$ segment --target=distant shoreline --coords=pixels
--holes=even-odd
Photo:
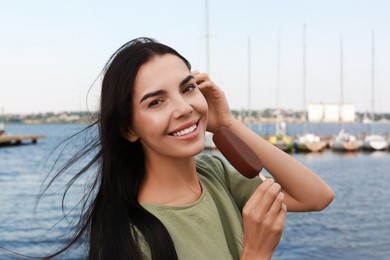
[[[7,125],[59,125],[63,124],[66,125],[73,124],[77,124],[88,125],[94,122],[91,120],[86,120],[64,121],[52,121],[48,122],[43,120],[27,120],[29,121],[11,122],[7,122],[6,126]],[[324,124],[328,125],[337,124],[368,124],[366,125],[373,124],[390,124],[390,120],[382,120],[380,121],[375,121],[371,123],[365,123],[361,121],[349,122],[321,122],[315,121],[306,123],[310,124]],[[274,118],[263,118],[261,119],[244,119],[246,120],[238,119],[242,122],[246,124],[275,124],[280,121]],[[292,120],[284,119],[285,124],[295,124],[304,123],[304,120]]]
[[[91,124],[98,118],[96,112],[92,113],[92,112],[83,111],[67,112],[66,111],[57,113],[52,112],[33,114],[22,115],[18,114],[8,114],[0,115],[0,123],[4,123],[5,125],[16,124]],[[305,123],[306,111],[298,111],[278,109],[271,109],[267,109],[254,111],[240,110],[232,110],[232,113],[236,118],[245,123],[275,123],[283,121],[286,123]],[[354,121],[345,121],[344,123],[368,123],[373,118],[374,120],[370,123],[376,123],[385,124],[390,123],[390,113],[374,113],[373,115],[365,113],[356,112]],[[308,121],[308,123],[323,123],[327,124],[338,123],[342,123],[342,122],[334,120],[334,121],[320,121]]]

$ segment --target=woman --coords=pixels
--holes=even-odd
[[[81,240],[84,234],[89,234],[89,259],[255,259],[270,258],[280,240],[287,211],[312,211],[324,209],[333,199],[333,192],[321,179],[305,166],[267,142],[233,117],[223,91],[210,80],[207,74],[192,72],[189,62],[173,49],[148,38],[139,38],[125,44],[110,59],[105,67],[102,85],[100,113],[98,122],[100,136],[98,141],[85,149],[84,154],[97,147],[99,152],[90,163],[78,173],[76,179],[95,163],[100,166],[93,188],[96,195],[90,204],[84,206],[77,230],[69,244],[51,257],[60,254]],[[194,157],[203,150],[205,130],[214,132],[221,127],[226,127],[248,144],[262,160],[265,168],[278,183],[268,179],[262,183],[260,179],[249,180],[239,174],[222,160],[213,156]]]

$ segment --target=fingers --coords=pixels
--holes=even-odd
[[[191,73],[194,77],[198,87],[206,98],[220,98],[225,99],[225,97],[223,91],[212,81],[207,73],[201,73],[198,71],[192,71]]]
[[[204,73],[199,73],[201,72],[194,70],[196,71],[191,71],[191,74],[196,78],[201,79],[199,80],[203,79],[208,78],[208,74]]]
[[[283,207],[284,203],[284,193],[281,192],[281,187],[278,183],[274,183],[274,181],[268,179],[261,184],[256,190],[247,202],[244,208],[245,212],[249,214],[254,214],[258,216],[256,217],[263,218],[267,216],[271,218],[276,218],[280,212],[280,211],[284,211]]]
[[[235,119],[231,113],[231,111],[225,95],[222,89],[217,86],[210,78],[208,74],[204,73],[200,73],[197,71],[193,71],[192,74],[194,77],[198,88],[205,98],[208,105],[208,118],[207,131],[214,132],[222,126],[226,127],[230,126]]]
[[[275,184],[273,180],[267,180],[260,185],[259,186],[250,199],[250,200],[254,199],[252,200],[254,209],[258,210],[261,212],[268,212],[273,204],[275,200],[278,196],[280,196],[277,204],[280,208],[281,204],[280,201],[283,202],[284,196],[285,195],[279,195],[281,190],[281,188],[280,184],[276,183]]]
[[[265,193],[274,183],[275,182],[271,179],[264,181],[261,185],[260,184],[252,195],[247,202],[247,205],[255,207],[259,204],[259,201],[261,201]]]
[[[217,103],[222,100],[225,101],[225,97],[223,91],[216,85],[214,83],[209,77],[209,75],[205,73],[200,73],[197,71],[193,71],[192,74],[194,77],[199,89],[206,99],[208,103],[210,108],[211,103]]]
[[[204,83],[209,82],[211,83],[210,79],[208,75],[209,74],[203,73],[198,72],[200,71],[192,71],[191,73],[194,77],[196,82],[199,86],[200,87],[208,85],[210,85],[211,84],[206,84]]]
[[[283,202],[281,206],[276,219],[275,220],[275,226],[279,228],[282,232],[284,225],[287,214],[287,207]]]
[[[287,208],[284,202],[284,195],[281,191],[280,185],[268,179],[259,186],[248,201],[243,210],[244,236],[244,248],[248,251],[252,251],[259,255],[265,252],[273,252],[275,249],[281,238],[287,213]]]
[[[268,214],[273,215],[275,216],[279,214],[280,210],[281,211],[284,204],[284,194],[283,192],[279,192],[273,202],[270,208],[269,209]]]

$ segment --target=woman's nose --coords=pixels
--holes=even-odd
[[[179,97],[175,99],[173,112],[173,116],[176,118],[186,117],[191,114],[194,109],[193,108],[191,104],[187,100],[182,97]]]

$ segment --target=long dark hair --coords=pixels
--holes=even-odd
[[[109,59],[102,72],[104,76],[102,82],[100,108],[98,118],[89,128],[97,125],[99,130],[98,138],[77,154],[53,177],[48,186],[81,158],[95,151],[93,158],[81,169],[77,173],[68,184],[64,196],[73,182],[95,166],[97,166],[96,177],[90,188],[91,192],[86,195],[79,219],[69,242],[62,248],[46,258],[52,258],[63,253],[79,243],[84,237],[88,237],[89,250],[88,259],[142,259],[141,245],[146,243],[149,247],[153,259],[177,259],[176,251],[172,240],[167,230],[159,219],[144,209],[138,201],[138,194],[145,172],[145,155],[140,141],[130,142],[122,135],[131,127],[133,114],[132,109],[132,104],[135,80],[140,67],[156,56],[167,54],[172,54],[180,57],[190,70],[190,65],[188,61],[173,49],[150,38],[138,38],[123,45]]]

